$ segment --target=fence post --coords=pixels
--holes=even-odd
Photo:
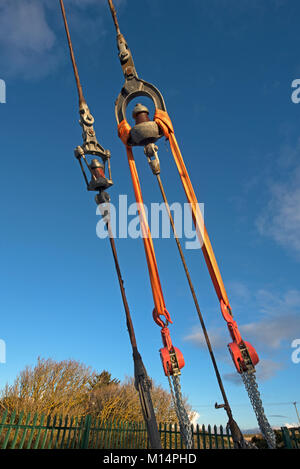
[[[82,437],[81,445],[81,449],[88,449],[89,443],[89,439],[91,424],[91,415],[87,415],[85,419],[84,425],[84,429]]]
[[[285,448],[289,449],[293,449],[292,441],[291,440],[289,431],[287,427],[281,427],[283,437],[284,445],[285,443]]]

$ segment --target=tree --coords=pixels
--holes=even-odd
[[[124,383],[115,382],[111,382],[104,386],[95,387],[92,391],[90,397],[90,408],[89,413],[98,417],[102,420],[118,420],[130,422],[143,422],[143,417],[138,394],[135,388],[133,378],[127,378]],[[152,389],[151,394],[156,417],[158,422],[167,423],[177,423],[177,418],[172,399],[170,394],[160,386],[152,382]],[[185,402],[189,412],[191,412],[190,406]]]
[[[105,370],[103,370],[100,374],[96,374],[91,380],[89,384],[90,384],[90,389],[93,390],[102,386],[107,386],[111,384],[119,384],[120,382],[119,380],[115,378],[111,379],[111,373]]]
[[[48,415],[56,413],[63,415],[85,415],[87,407],[89,383],[94,379],[95,373],[91,372],[90,368],[74,360],[68,360],[56,362],[51,359],[44,359],[38,358],[38,362],[36,366],[32,368],[27,366],[17,377],[12,386],[6,385],[1,394],[1,406],[11,411],[14,410],[18,413],[22,411],[29,412],[36,412],[42,414]]]
[[[108,371],[104,370],[99,374],[93,373],[89,367],[74,360],[68,360],[57,362],[51,359],[44,359],[38,358],[37,364],[33,367],[26,367],[16,378],[12,386],[6,385],[0,396],[0,407],[8,409],[10,413],[15,410],[18,416],[22,412],[34,414],[34,413],[48,415],[58,414],[62,416],[75,416],[79,417],[89,414],[99,418],[104,421],[115,420],[130,422],[143,422],[143,417],[138,393],[135,388],[133,378],[128,378],[122,383],[117,379],[112,377]],[[174,423],[178,421],[170,393],[165,390],[160,386],[153,383],[151,392],[154,408],[158,422],[167,423]],[[185,398],[188,413],[192,415],[191,409]]]

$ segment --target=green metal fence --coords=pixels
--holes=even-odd
[[[89,415],[81,418],[75,417],[48,416],[35,414],[26,414],[22,412],[18,415],[14,412],[9,414],[6,410],[0,418],[0,449],[7,449],[94,449],[148,449],[149,445],[146,429],[144,423],[116,422],[104,422]],[[194,445],[194,449],[225,449],[234,448],[230,433],[222,427],[200,426],[192,426]],[[160,424],[159,428],[163,449],[180,449],[185,447],[178,426],[169,424]],[[283,447],[300,449],[300,428],[289,429],[281,428],[282,433]]]
[[[300,449],[300,427],[296,428],[290,428],[282,427],[281,429],[285,448],[292,449]]]
[[[21,413],[17,416],[15,412],[9,414],[6,410],[0,419],[0,449],[73,449],[77,448],[114,449],[144,449],[150,448],[146,430],[144,423],[118,422],[104,422],[90,416],[80,418],[55,416],[34,415]],[[194,445],[195,449],[229,448],[233,447],[231,435],[220,427],[218,432],[216,427],[206,427],[197,425],[193,430]],[[185,448],[178,425],[160,424],[159,428],[163,449],[178,449]]]

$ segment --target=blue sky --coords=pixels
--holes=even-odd
[[[190,0],[183,2],[148,0],[118,0],[119,25],[132,51],[139,76],[157,86],[162,93],[199,201],[205,204],[205,220],[233,310],[243,336],[255,346],[261,359],[256,371],[267,415],[273,426],[298,422],[292,401],[299,401],[299,365],[292,363],[292,341],[300,337],[300,285],[299,279],[300,245],[300,167],[299,106],[291,101],[291,82],[300,76],[300,62],[298,49],[300,4],[293,0]],[[6,80],[7,104],[0,104],[1,128],[1,296],[1,319],[0,338],[6,342],[7,361],[0,365],[1,383],[11,382],[26,365],[35,365],[38,356],[59,360],[71,358],[81,361],[98,371],[106,369],[120,379],[132,374],[133,369],[121,298],[108,241],[96,237],[96,225],[99,220],[92,194],[86,192],[72,149],[82,142],[78,120],[77,97],[58,1],[48,0],[0,0],[0,78]],[[124,147],[118,139],[114,114],[114,102],[123,84],[123,77],[117,54],[114,28],[105,0],[65,1],[84,92],[96,122],[95,127],[100,143],[111,151],[114,184],[109,193],[116,202],[119,194],[127,194],[130,204],[134,199]],[[213,407],[221,398],[174,241],[170,239],[156,239],[155,247],[166,304],[174,323],[170,328],[174,344],[182,350],[186,363],[182,373],[182,389],[199,415],[199,423],[225,424],[226,413]],[[167,388],[158,353],[161,344],[160,331],[151,318],[153,303],[141,239],[117,239],[117,247],[140,350],[150,377]],[[234,415],[242,429],[257,427],[253,411],[226,349],[229,336],[200,251],[186,251],[187,257],[203,315],[209,330]],[[160,140],[159,149],[163,178],[169,201],[186,202],[177,172],[165,143]],[[140,149],[135,154],[146,203],[161,201],[159,191]]]

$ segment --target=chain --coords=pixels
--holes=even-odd
[[[167,375],[168,380],[171,394],[172,399],[176,414],[179,422],[180,422],[179,414],[178,412],[178,408],[177,406],[175,397],[172,383],[170,377],[170,375]]]
[[[257,418],[258,423],[262,433],[266,440],[269,448],[272,449],[276,449],[276,438],[275,434],[270,425],[265,414],[257,384],[255,374],[253,373],[243,372],[241,375],[252,405]]]
[[[183,400],[180,382],[180,377],[172,375],[172,379],[173,383],[172,383],[169,375],[166,377],[168,378],[171,394],[175,409],[177,417],[179,422],[181,435],[184,440],[187,449],[193,449],[193,438],[190,421],[187,413],[185,405]]]

